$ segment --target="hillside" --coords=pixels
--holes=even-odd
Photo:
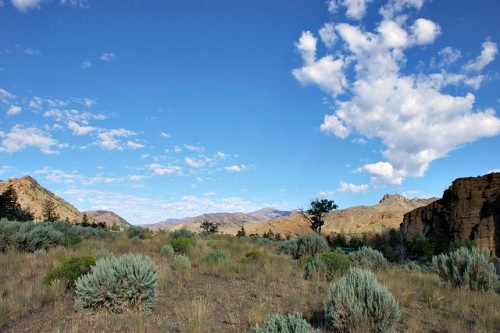
[[[266,209],[247,214],[239,213],[203,214],[197,217],[171,221],[181,221],[177,224],[159,223],[148,227],[153,230],[167,229],[176,230],[184,227],[195,232],[200,232],[200,223],[205,220],[221,223],[220,231],[227,234],[235,234],[243,226],[248,234],[262,234],[270,230],[283,235],[295,235],[312,232],[306,219],[298,212],[288,212]],[[435,198],[425,199],[410,199],[398,194],[391,195],[387,194],[375,206],[357,206],[332,212],[326,216],[323,228],[323,233],[328,234],[332,232],[358,233],[369,232],[377,232],[385,229],[394,228],[398,229],[405,213],[419,207],[424,206],[436,200]]]
[[[25,176],[21,178],[12,178],[6,181],[0,181],[0,192],[2,192],[10,185],[12,185],[18,197],[18,201],[22,208],[29,210],[34,216],[35,220],[43,220],[43,204],[47,199],[55,204],[55,211],[61,220],[68,220],[72,222],[81,222],[83,218],[83,213],[79,211],[72,205],[45,188],[40,185],[35,179],[30,176]]]
[[[106,226],[110,227],[114,225],[115,224],[119,226],[123,229],[125,229],[131,226],[131,224],[120,216],[113,212],[109,211],[102,210],[99,210],[95,211],[86,211],[85,213],[91,218],[98,222],[101,222],[106,224]]]

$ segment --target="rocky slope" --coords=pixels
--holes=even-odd
[[[454,242],[472,239],[479,248],[487,248],[492,251],[492,256],[500,256],[500,173],[494,173],[483,176],[456,179],[448,189],[444,191],[442,198],[424,207],[419,208],[407,213],[401,226],[401,230],[408,240],[418,235],[429,237],[439,231],[441,237],[450,242]]]

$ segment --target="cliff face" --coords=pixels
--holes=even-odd
[[[454,242],[468,240],[473,240],[478,248],[490,248],[492,256],[500,257],[500,173],[493,173],[484,176],[456,179],[448,189],[444,191],[442,198],[426,206],[418,208],[404,215],[403,222],[400,227],[407,240],[419,235],[428,238],[432,235],[439,234],[443,241]]]

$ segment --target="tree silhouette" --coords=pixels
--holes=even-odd
[[[58,218],[59,220],[59,216],[56,214],[55,209],[56,208],[54,202],[50,201],[51,200],[46,199],[42,205],[43,217],[44,215],[45,221],[55,222]]]
[[[0,218],[6,218],[9,220],[26,221],[33,220],[33,215],[27,210],[22,208],[18,202],[17,194],[13,187],[11,183],[4,192],[0,196]]]
[[[338,205],[335,204],[333,200],[321,199],[314,199],[310,204],[310,208],[306,211],[306,215],[301,209],[301,214],[311,223],[310,228],[319,234],[321,234],[321,229],[324,224],[324,219],[323,221],[325,215],[333,210],[338,208]]]

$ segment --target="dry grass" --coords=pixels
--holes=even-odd
[[[303,278],[304,269],[303,264],[286,256],[276,255],[272,246],[261,247],[245,239],[240,239],[230,236],[217,236],[205,239],[198,239],[196,247],[187,253],[193,265],[188,273],[171,269],[172,258],[161,257],[159,251],[166,240],[166,235],[158,234],[135,245],[125,238],[85,241],[77,248],[57,249],[34,254],[14,252],[0,253],[0,332],[24,332],[28,331],[53,332],[250,332],[253,324],[263,322],[270,314],[300,311],[316,327],[324,331],[325,324],[322,319],[323,308],[329,283],[319,278],[308,281]],[[150,256],[157,265],[159,272],[158,301],[151,315],[132,311],[121,314],[113,314],[102,312],[92,315],[84,315],[73,310],[73,295],[60,284],[56,283],[49,287],[42,285],[42,279],[47,272],[71,256],[96,255],[98,250],[104,248],[119,256],[127,252],[140,253]],[[403,316],[398,332],[500,332],[500,295],[477,293],[440,286],[436,274],[410,272],[397,268],[392,268],[384,272],[377,272],[378,280],[388,287],[400,304]],[[219,263],[206,261],[206,254],[221,249],[227,257],[227,261]],[[257,250],[264,255],[258,261],[243,261],[246,252]]]

